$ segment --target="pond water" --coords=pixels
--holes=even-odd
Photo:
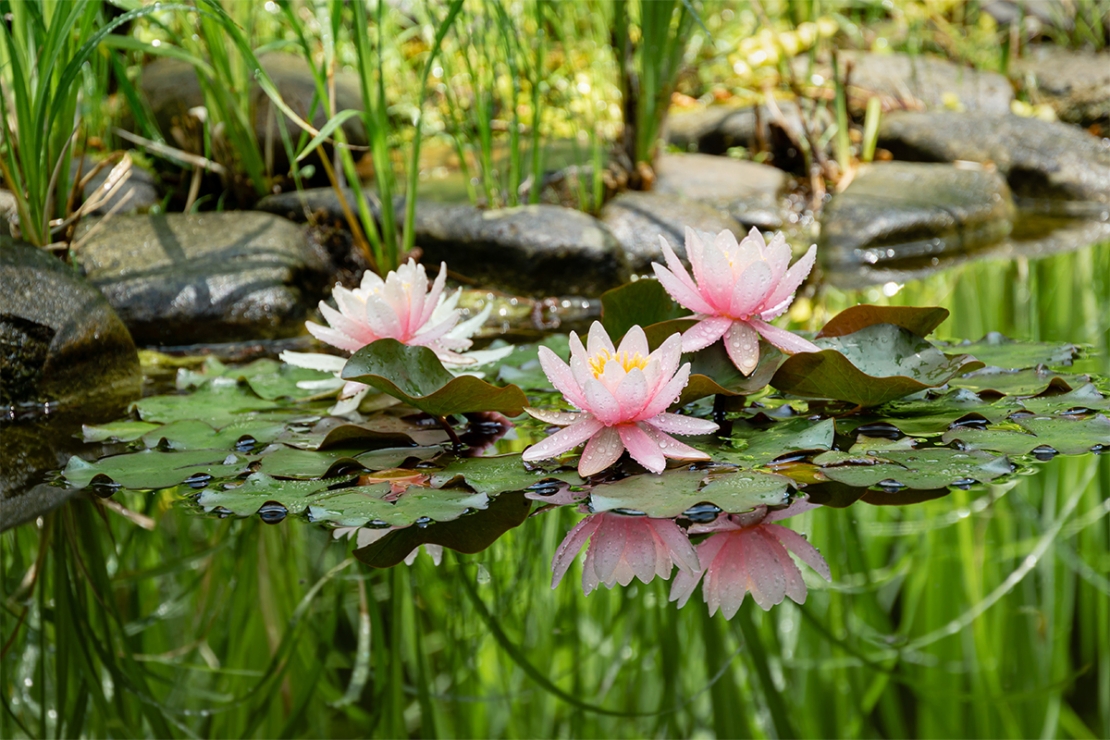
[[[856,302],[947,307],[953,314],[938,330],[937,346],[950,355],[968,353],[1011,372],[985,370],[939,380],[934,388],[872,410],[772,393],[715,406],[709,395],[690,410],[729,427],[720,437],[685,438],[713,459],[650,477],[630,461],[585,480],[574,471],[576,456],[524,466],[518,454],[550,431],[540,420],[476,414],[456,424],[462,445],[454,448],[435,421],[383,403],[359,425],[326,417],[330,400],[297,400],[296,382],[311,376],[268,360],[151,373],[150,391],[126,424],[114,408],[90,417],[6,426],[3,435],[5,485],[28,493],[5,501],[1,683],[16,688],[0,719],[1,735],[310,736],[641,736],[732,737],[1082,734],[1089,727],[1110,735],[1109,552],[1110,430],[1110,244],[1039,260],[982,261],[910,283],[849,292],[826,286],[798,303],[796,319],[817,327]],[[671,600],[680,575],[593,589],[615,570],[583,571],[605,556],[556,555],[567,532],[590,517],[604,517],[630,539],[642,537],[644,523],[673,517],[693,534],[728,513],[760,512],[744,532],[762,529],[787,506],[799,513],[784,522],[819,550],[829,576],[799,549],[801,592],[786,562],[748,570],[748,596],[734,613],[710,615],[700,585],[681,609]],[[537,407],[559,402],[526,346],[486,374],[521,385]],[[769,570],[793,599],[760,609]],[[61,508],[18,506],[72,495]],[[552,565],[561,559],[567,576],[552,590]],[[544,340],[565,358],[565,336]],[[964,347],[993,330],[1023,343],[992,337]],[[701,546],[729,532],[701,533]]]

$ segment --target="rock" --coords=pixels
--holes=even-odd
[[[0,313],[0,403],[16,415],[20,408],[50,404],[52,408],[91,403],[103,398],[138,395],[142,376],[135,346],[127,329],[103,295],[72,268],[43,250],[0,234]]]
[[[200,138],[188,135],[196,123],[189,114],[190,109],[204,105],[204,97],[193,66],[187,63],[168,58],[161,58],[143,67],[140,88],[150,105],[159,128],[171,143],[188,151],[199,153]],[[259,60],[287,105],[306,121],[316,92],[314,79],[306,61],[299,55],[283,53],[271,53],[260,56]],[[268,154],[273,158],[272,172],[279,173],[288,170],[289,163],[283,148],[271,101],[256,82],[251,88],[250,103],[252,125],[264,157]],[[357,75],[342,71],[335,74],[335,110],[362,109],[362,100]],[[342,128],[350,143],[360,145],[367,144],[365,129],[357,116],[344,121]],[[317,105],[310,122],[318,129],[327,121],[326,105]],[[291,119],[286,118],[286,127],[295,142],[301,130]]]
[[[845,191],[833,197],[822,214],[819,256],[834,271],[864,265],[881,267],[922,265],[951,253],[966,253],[1004,238],[1012,230],[1015,209],[1008,187],[1000,175],[980,167],[957,167],[949,165],[891,162],[862,166]]]
[[[899,53],[883,54],[853,51],[841,51],[839,61],[842,76],[847,64],[851,64],[848,92],[849,111],[855,116],[863,116],[868,98],[878,96],[884,100],[886,109],[931,110],[958,109],[967,111],[1000,114],[1009,113],[1014,96],[1010,83],[1002,74],[980,71],[932,56],[914,56]],[[804,76],[809,70],[809,58],[799,57],[793,61],[795,73]],[[832,79],[831,64],[818,64],[812,73],[826,80]]]
[[[121,215],[144,213],[162,202],[155,174],[149,170],[133,162],[128,179],[116,192],[97,208],[90,212],[90,215],[105,215],[122,202],[115,214]],[[100,188],[105,185],[115,163],[106,166],[85,184],[82,194],[83,201],[89,201]],[[86,154],[83,159],[81,176],[84,177],[94,170],[99,162]],[[77,177],[76,162],[70,168],[71,183]]]
[[[669,144],[690,152],[695,151],[704,154],[725,154],[733,147],[743,147],[754,153],[765,149],[771,153],[777,166],[790,171],[796,171],[803,155],[797,148],[805,135],[799,106],[791,100],[778,100],[773,108],[767,105],[739,107],[715,106],[670,114],[666,119],[664,137]]]
[[[1020,207],[1060,215],[1100,215],[1110,203],[1110,144],[1070,125],[1008,115],[898,112],[885,116],[880,127],[878,146],[889,150],[896,159],[931,162],[967,161],[992,164],[1005,176]]]
[[[1014,62],[1010,67],[1011,74],[1033,100],[1047,102],[1061,120],[1086,127],[1097,123],[1106,133],[1110,133],[1110,53],[1065,49],[1050,44],[1031,48],[1025,57]]]
[[[681,258],[685,259],[685,226],[716,234],[726,229],[742,233],[737,223],[717,208],[679,196],[658,192],[642,192],[628,191],[607,202],[601,212],[600,218],[620,243],[629,260],[632,271],[638,274],[652,274],[651,262],[665,263],[659,240],[661,234]]]
[[[11,236],[11,222],[18,219],[18,211],[15,196],[10,191],[0,188],[0,237],[6,237]]]
[[[664,154],[657,157],[655,165],[656,178],[653,191],[662,194],[672,194],[709,205],[724,211],[746,229],[754,226],[764,229],[779,229],[783,224],[784,210],[780,201],[788,188],[789,178],[782,170],[763,164],[701,154]]]
[[[447,262],[451,270],[483,284],[527,295],[597,295],[628,280],[630,276],[629,265],[618,242],[605,226],[587,214],[557,206],[535,205],[484,211],[468,206],[445,205],[421,201],[416,208],[415,243],[423,252],[425,262]]]
[[[346,224],[346,218],[339,196],[333,187],[321,187],[295,191],[290,191],[264,196],[255,206],[256,210],[268,212],[296,222],[337,223]],[[364,188],[362,192],[375,219],[380,220],[380,201],[374,191]],[[357,203],[353,189],[345,187],[341,189],[344,198],[352,213],[357,217]],[[404,196],[395,196],[395,210],[398,214],[403,213],[404,203]]]
[[[77,234],[78,241],[88,237],[77,252],[77,260],[91,282],[102,290],[140,344],[172,346],[288,336],[301,333],[307,307],[318,299],[329,279],[326,267],[306,242],[304,228],[272,215],[258,212],[220,212],[214,213],[114,217],[97,223],[82,223]]]

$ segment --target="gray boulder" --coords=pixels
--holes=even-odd
[[[628,191],[607,202],[599,217],[620,243],[629,260],[632,271],[638,274],[652,274],[651,262],[665,262],[658,237],[663,236],[680,257],[685,259],[685,226],[716,234],[723,230],[740,231],[739,225],[717,208],[673,194]]]
[[[23,410],[50,404],[51,408],[89,404],[108,398],[139,395],[141,375],[136,349],[128,330],[98,289],[84,280],[75,269],[41,249],[0,234],[0,318],[0,403],[16,416]]]
[[[596,219],[579,211],[548,205],[533,205],[505,209],[481,210],[468,206],[444,205],[421,201],[416,208],[415,243],[423,252],[425,262],[447,262],[451,270],[486,285],[526,295],[597,295],[628,280],[631,273],[621,246],[605,226]]]
[[[1097,123],[1110,133],[1110,53],[1065,49],[1051,44],[1031,48],[1026,56],[1014,62],[1010,69],[1012,75],[1027,92],[1032,100],[1048,102],[1061,120],[1086,127]]]
[[[735,147],[743,147],[751,151],[766,149],[774,156],[776,164],[787,168],[802,156],[795,145],[805,139],[801,108],[791,100],[778,100],[773,108],[767,105],[738,107],[728,106],[714,106],[669,114],[666,120],[664,135],[666,142],[688,152],[720,155]]]
[[[996,173],[977,167],[969,168],[947,165],[893,162],[863,166],[844,192],[833,197],[822,213],[819,256],[833,271],[860,266],[890,267],[911,267],[924,265],[954,253],[967,253],[1006,237],[1012,229],[1015,210],[1006,182]]]
[[[1081,129],[1066,124],[1008,115],[897,112],[884,117],[880,129],[878,145],[892,152],[895,159],[930,162],[950,162],[960,160],[992,164],[1005,176],[1021,208],[1062,215],[1099,215],[1110,202],[1110,143],[1096,138]]]
[[[326,265],[307,243],[304,228],[265,212],[223,212],[215,213],[115,217],[99,222],[83,223],[76,236],[82,243],[76,258],[90,281],[103,291],[140,344],[169,346],[291,336],[302,332],[307,306],[318,300],[329,278]]]
[[[143,67],[140,88],[150,105],[159,128],[172,144],[199,153],[200,139],[186,135],[179,138],[173,130],[187,132],[193,125],[188,110],[205,104],[202,90],[193,65],[169,58],[161,58]],[[268,53],[258,58],[286,104],[303,119],[320,129],[328,118],[325,104],[318,104],[310,119],[309,115],[316,92],[314,79],[306,61],[299,55],[283,53]],[[276,112],[269,98],[255,82],[250,93],[251,124],[264,156],[272,156],[272,172],[284,172],[289,166],[276,120]],[[362,100],[357,76],[348,72],[337,72],[335,76],[336,110],[362,109]],[[349,142],[358,145],[367,144],[366,132],[360,120],[354,116],[343,123],[342,128]],[[302,130],[287,117],[285,123],[294,142]]]
[[[781,199],[788,189],[789,178],[782,170],[758,163],[700,154],[664,154],[657,157],[655,164],[656,180],[652,191],[660,194],[675,195],[711,206],[728,214],[747,230],[753,226],[763,229],[778,229],[783,225],[784,211]]]
[[[968,112],[1007,114],[1014,96],[1012,88],[1006,77],[998,73],[981,71],[959,65],[942,58],[927,56],[914,56],[899,53],[883,54],[843,50],[840,54],[840,69],[843,76],[846,65],[851,64],[848,93],[849,111],[858,116],[863,114],[867,99],[878,96],[886,102],[886,108],[917,110],[944,110],[956,104]],[[809,67],[809,58],[799,57],[793,61],[795,74],[804,75]],[[831,63],[816,65],[813,73],[827,80],[832,77]]]
[[[99,207],[92,211],[90,215],[106,215],[118,206],[116,214],[125,214],[144,213],[162,201],[155,174],[149,170],[132,162],[129,176],[125,183]],[[84,201],[89,201],[99,189],[105,186],[115,163],[104,167],[87,182],[81,194]],[[85,154],[82,165],[82,178],[93,172],[99,161]],[[76,162],[70,168],[71,183],[77,177]]]

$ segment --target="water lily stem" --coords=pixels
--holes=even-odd
[[[433,416],[439,424],[447,433],[451,439],[454,451],[458,451],[463,448],[463,444],[455,431],[445,417],[441,416]]]

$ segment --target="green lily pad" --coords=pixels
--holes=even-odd
[[[753,394],[763,390],[786,359],[786,355],[768,343],[761,341],[759,363],[750,376],[744,376],[729,358],[723,344],[718,342],[691,355],[691,377],[674,407],[681,407],[710,395],[721,395],[732,396]]]
[[[872,457],[877,464],[865,465],[842,465],[822,468],[822,472],[830,479],[851,486],[868,488],[891,480],[895,485],[883,487],[895,487],[902,486],[915,489],[934,489],[974,482],[986,483],[1011,472],[1010,464],[1006,457],[997,457],[986,452],[974,451],[963,452],[945,448],[932,448],[923,450],[890,451]]]
[[[89,443],[110,441],[121,442],[130,442],[138,439],[151,430],[157,429],[161,426],[155,423],[131,420],[126,420],[97,425],[82,425],[83,440]]]
[[[278,437],[285,428],[283,424],[273,421],[252,419],[248,418],[228,424],[218,431],[205,422],[198,420],[183,420],[160,426],[144,434],[142,438],[146,447],[156,447],[164,443],[174,450],[197,449],[228,449],[234,447],[239,440],[246,437],[263,444],[271,442]]]
[[[818,338],[836,337],[848,335],[874,325],[887,324],[898,326],[919,337],[926,337],[949,316],[949,310],[938,307],[919,307],[879,306],[862,304],[845,309],[828,321],[817,335]]]
[[[707,474],[702,471],[675,470],[656,475],[635,475],[612,483],[595,486],[590,495],[589,504],[593,512],[609,511],[617,509],[636,511],[653,518],[670,518],[679,516],[698,503],[712,503],[727,513],[740,513],[761,505],[779,505],[787,503],[789,491],[793,484],[790,479],[780,475],[747,470],[721,476],[702,486]]]
[[[874,416],[867,416],[867,423],[878,421],[886,422],[908,435],[925,435],[945,432],[954,424],[962,420],[978,417],[992,424],[1003,419],[1011,413],[1013,409],[998,405],[996,401],[982,399],[968,389],[958,388],[937,397],[897,400],[874,410]]]
[[[255,418],[272,419],[283,419],[298,415],[305,415],[305,410],[284,408],[276,401],[261,399],[247,387],[239,384],[227,385],[208,384],[187,395],[163,395],[149,397],[136,402],[134,406],[143,421],[168,423],[185,420],[198,420],[206,422],[212,427],[220,428],[242,419],[243,415],[250,412],[264,412]]]
[[[451,440],[446,432],[438,426],[421,426],[408,419],[387,413],[374,415],[365,422],[357,423],[334,417],[323,419],[309,430],[290,432],[281,437],[281,442],[303,449],[327,449],[358,444],[367,447],[389,446],[414,444],[418,446],[430,446],[442,444]]]
[[[795,418],[775,423],[771,427],[753,425],[743,419],[735,421],[728,439],[719,444],[705,443],[695,438],[690,444],[712,456],[714,461],[749,467],[759,466],[785,454],[802,450],[829,450],[832,446],[836,428],[833,418],[815,422],[807,418]]]
[[[1068,392],[1090,382],[1090,376],[1058,373],[1041,368],[1031,368],[1019,370],[1010,370],[994,367],[987,367],[951,381],[950,385],[990,396],[1037,396],[1050,390],[1058,392]]]
[[[450,521],[470,510],[485,508],[488,499],[485,495],[459,490],[412,487],[393,502],[384,499],[391,491],[390,483],[379,483],[367,486],[326,489],[330,481],[292,481],[280,480],[261,473],[254,473],[240,486],[226,490],[205,489],[196,502],[207,509],[219,507],[239,516],[249,516],[258,512],[262,504],[272,501],[281,504],[292,514],[306,513],[311,520],[329,522],[341,526],[363,526],[373,522],[375,526],[405,527],[414,524],[419,520]]]
[[[357,351],[344,368],[342,377],[369,385],[433,416],[442,416],[483,411],[496,411],[512,416],[520,415],[529,400],[517,386],[511,385],[501,388],[471,376],[452,376],[442,365],[433,351],[425,347],[408,346],[392,339],[381,339]]]
[[[552,473],[528,470],[521,460],[521,454],[514,454],[486,457],[456,458],[441,470],[431,474],[431,485],[438,487],[450,484],[457,479],[462,478],[470,488],[478,492],[493,495],[509,491],[521,491],[539,481],[547,479],[556,479],[577,486],[584,485],[584,481],[574,471],[563,471]]]
[[[925,340],[900,327],[888,324],[877,324],[848,335],[815,340],[821,351],[813,353],[801,353],[789,357],[777,371],[771,382],[775,388],[797,396],[842,401],[866,407],[880,405],[929,388],[942,385],[956,376],[983,367],[982,363],[967,355],[948,357]]]
[[[1057,395],[1020,399],[1020,405],[1031,412],[1039,414],[1057,414],[1078,409],[1084,409],[1092,412],[1110,410],[1110,397],[1103,396],[1092,383],[1087,383],[1069,392]]]
[[[326,450],[305,450],[282,445],[260,457],[259,472],[272,476],[286,478],[313,479],[335,476],[337,469],[361,469],[367,471],[376,471],[396,467],[409,458],[423,460],[433,457],[441,452],[440,447],[413,447],[389,448],[367,451],[360,447],[333,448]]]
[[[395,530],[376,542],[354,551],[355,557],[361,562],[375,568],[387,568],[399,564],[417,547],[428,544],[439,545],[463,553],[477,553],[487,548],[507,531],[520,525],[528,518],[532,503],[522,495],[517,493],[506,493],[491,500],[488,507],[451,521],[435,522],[425,527],[407,527]]]
[[[1025,455],[1045,443],[1034,435],[1024,432],[1002,429],[982,429],[966,428],[952,430],[942,435],[942,441],[948,444],[956,442],[961,443],[963,449],[990,451],[1008,455]]]
[[[1066,343],[1045,343],[1018,341],[1009,338],[997,332],[992,332],[975,342],[965,342],[945,347],[946,350],[971,354],[990,366],[1015,369],[1020,368],[1030,368],[1040,365],[1071,365],[1081,351],[1077,345]]]
[[[1103,449],[1110,447],[1110,417],[1100,414],[1087,418],[1051,417],[1044,416],[1018,417],[1014,419],[1017,424],[1040,439],[1045,444],[1062,454],[1083,454],[1096,448]]]
[[[312,396],[314,392],[299,388],[296,384],[302,381],[317,381],[334,377],[331,373],[289,365],[267,358],[260,359],[239,367],[229,367],[215,358],[208,357],[205,361],[201,372],[184,369],[179,371],[177,382],[179,388],[201,387],[219,378],[245,381],[252,390],[261,398],[271,400],[283,397],[302,398]]]
[[[614,343],[618,343],[628,330],[637,325],[642,327],[690,315],[690,311],[674,302],[658,280],[650,279],[642,279],[635,282],[628,283],[603,293],[601,297],[602,309],[602,323]]]
[[[190,450],[178,452],[166,452],[158,450],[144,450],[102,458],[94,463],[90,463],[76,456],[71,458],[63,472],[64,476],[71,485],[78,487],[87,487],[96,475],[104,475],[122,487],[134,490],[161,489],[178,485],[194,475],[207,475],[215,479],[232,477],[246,471],[249,461],[242,456],[222,450]]]
[[[569,356],[569,334],[553,334],[536,343],[519,345],[511,355],[489,366],[482,366],[488,377],[495,377],[504,382],[513,384],[523,389],[548,389],[553,387],[543,371],[538,358],[538,349],[542,346],[549,348],[557,355],[564,358]]]

